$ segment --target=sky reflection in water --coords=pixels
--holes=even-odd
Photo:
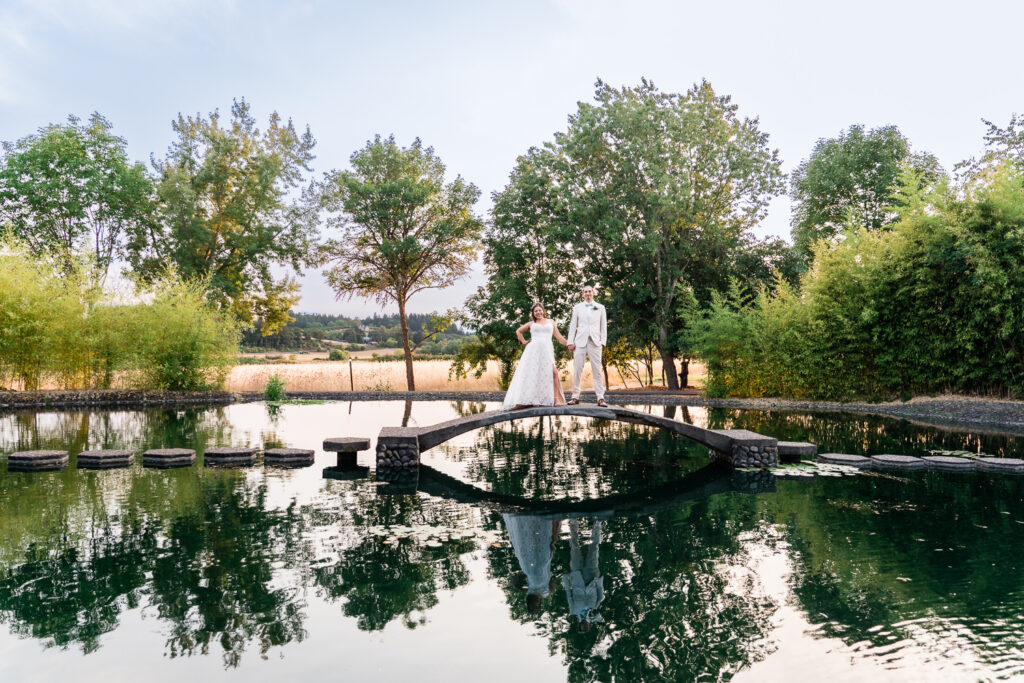
[[[0,473],[0,680],[55,679],[74,671],[75,680],[215,678],[254,680],[329,674],[359,680],[681,680],[777,680],[799,676],[840,680],[967,680],[1024,676],[1024,575],[1020,550],[1024,536],[1024,478],[920,472],[897,476],[866,473],[788,480],[707,470],[705,450],[685,440],[638,425],[543,417],[468,433],[427,453],[415,491],[356,475],[347,481],[322,478],[334,456],[318,452],[316,465],[306,469],[76,471],[42,474]],[[274,417],[260,404],[177,411],[27,413],[0,417],[3,450],[100,447],[317,446],[325,436],[374,436],[384,425],[427,424],[486,408],[483,404],[370,402],[285,407]],[[788,439],[810,439],[826,450],[867,453],[962,449],[1021,456],[1018,438],[937,430],[876,418],[639,407],[715,428],[741,427]],[[476,503],[467,483],[488,494],[521,499],[526,510]]]

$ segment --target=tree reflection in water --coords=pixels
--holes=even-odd
[[[97,519],[84,540],[74,540],[62,525],[46,543],[32,543],[22,563],[0,570],[0,620],[10,624],[12,631],[38,638],[58,647],[79,644],[86,653],[96,649],[101,636],[117,627],[119,614],[144,604],[154,606],[159,616],[171,625],[166,648],[170,657],[208,652],[212,642],[221,645],[226,666],[235,666],[251,642],[262,652],[303,638],[301,602],[295,588],[274,587],[274,563],[287,556],[309,563],[308,550],[296,550],[293,539],[300,537],[304,521],[295,509],[268,510],[263,486],[249,491],[233,477],[215,476],[200,480],[201,495],[194,496],[188,511],[164,519],[136,507],[104,519]]]
[[[542,503],[563,498],[591,499],[632,492],[644,505],[548,515],[550,566],[544,573],[551,591],[531,612],[517,578],[525,569],[505,530],[507,509],[433,497],[425,482],[418,493],[396,495],[370,481],[327,481],[311,501],[278,507],[268,501],[269,473],[190,470],[155,473],[136,469],[98,474],[68,470],[43,476],[0,476],[0,619],[11,632],[56,647],[95,652],[132,609],[153,616],[164,636],[163,652],[173,658],[221,652],[225,667],[239,666],[247,651],[266,654],[304,639],[308,630],[338,628],[339,623],[377,634],[391,623],[417,630],[416,637],[441,642],[449,635],[424,627],[445,594],[482,579],[500,585],[508,614],[526,635],[542,634],[572,681],[725,679],[770,653],[779,596],[769,596],[752,568],[758,552],[785,557],[789,567],[789,597],[819,634],[882,653],[909,643],[938,642],[987,669],[975,678],[1024,675],[1024,489],[1024,477],[931,473],[877,474],[778,482],[778,495],[756,496],[733,492],[702,499],[669,498],[659,503],[643,495],[689,476],[706,463],[706,452],[684,439],[636,425],[565,418],[524,421],[478,431],[470,447],[440,446],[431,457],[453,460],[466,480],[496,494]],[[14,447],[172,446],[230,440],[233,426],[220,410],[0,418],[0,428]],[[960,448],[971,439],[837,415],[830,425],[791,415],[713,414],[714,427],[745,427],[781,436],[817,435],[900,452],[904,445],[937,443]],[[312,622],[306,600],[330,603],[337,618]]]

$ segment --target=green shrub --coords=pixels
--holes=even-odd
[[[286,401],[287,397],[284,389],[285,384],[281,377],[276,373],[270,375],[264,390],[264,395],[266,400],[276,402]]]
[[[222,387],[238,355],[239,325],[232,315],[216,310],[208,301],[202,284],[168,277],[152,289],[153,303],[136,308],[134,336],[137,344],[135,364],[145,386],[170,390],[198,390]]]
[[[349,355],[347,351],[343,350],[344,349],[332,348],[328,356],[327,360],[332,361],[342,361],[347,360]]]

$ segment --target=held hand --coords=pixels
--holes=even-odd
[[[575,344],[568,344],[567,347],[569,351],[574,352],[576,347]]]

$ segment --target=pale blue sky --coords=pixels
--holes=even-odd
[[[934,2],[767,2],[524,0],[517,2],[278,2],[233,0],[0,0],[0,139],[14,140],[71,114],[103,113],[127,141],[133,159],[163,155],[171,139],[170,121],[177,114],[228,110],[233,97],[246,97],[262,122],[272,109],[311,129],[317,140],[317,173],[346,166],[349,155],[375,134],[394,134],[403,145],[418,136],[435,148],[453,175],[459,173],[482,188],[481,215],[490,208],[490,193],[503,187],[517,156],[563,128],[577,101],[590,99],[598,76],[613,85],[633,85],[645,76],[665,91],[682,91],[706,77],[719,93],[732,95],[742,115],[757,116],[790,172],[808,154],[817,138],[833,136],[852,124],[899,126],[917,150],[934,152],[946,168],[982,149],[983,117],[1002,124],[1024,108],[1024,73],[1019,56],[1024,4],[1014,1]],[[336,301],[320,276],[312,272],[304,277],[301,310],[360,314],[377,310],[371,303]],[[483,278],[477,273],[450,291],[422,293],[412,300],[410,310],[423,311],[457,305]],[[789,236],[789,201],[778,199],[757,234]]]

